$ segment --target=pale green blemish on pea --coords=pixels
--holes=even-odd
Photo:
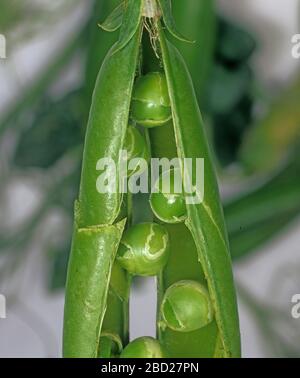
[[[134,275],[138,275],[149,276],[158,274],[167,262],[169,255],[169,239],[167,231],[163,226],[153,223],[144,223],[142,224],[137,224],[126,231],[122,238],[117,256],[118,263],[131,274]]]
[[[175,180],[175,175],[174,170],[170,170],[165,172],[160,176],[155,185],[156,191],[153,192],[150,197],[150,206],[154,214],[157,218],[163,222],[172,224],[173,223],[178,223],[183,222],[186,218],[187,212],[184,194],[176,192],[174,180]],[[164,191],[164,179],[165,177],[170,180],[168,192]],[[182,182],[181,185],[182,188]]]
[[[127,345],[121,353],[120,358],[166,358],[167,354],[159,342],[159,341],[151,337],[141,337],[134,340]]]
[[[147,143],[145,138],[138,129],[130,125],[129,125],[126,132],[125,140],[124,145],[124,149],[127,154],[126,159],[123,155],[122,158],[124,163],[127,164],[127,176],[129,177],[133,175],[137,172],[139,165],[138,161],[133,168],[129,169],[129,162],[134,159],[143,159],[149,161],[150,154],[149,147]]]
[[[190,332],[204,327],[210,323],[213,319],[214,312],[208,291],[203,285],[195,281],[183,280],[171,285],[167,290],[163,299],[161,307],[162,316],[166,326],[175,331],[182,332]]]

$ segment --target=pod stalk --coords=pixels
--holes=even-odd
[[[144,0],[142,14],[143,17],[152,18],[157,18],[157,19],[161,17],[161,12],[156,0]]]

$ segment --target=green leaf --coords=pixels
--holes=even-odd
[[[195,41],[191,41],[183,36],[177,29],[175,21],[172,14],[172,10],[171,1],[169,0],[159,0],[160,7],[163,15],[163,19],[166,27],[170,34],[174,36],[175,38],[184,42],[193,43]]]
[[[117,30],[121,27],[124,13],[125,5],[124,0],[120,5],[116,7],[103,23],[99,23],[98,25],[104,30],[109,32],[113,32]]]

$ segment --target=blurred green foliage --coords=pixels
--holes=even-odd
[[[221,167],[220,172],[225,176],[227,166],[234,163],[254,174],[263,174],[262,182],[224,204],[225,214],[233,258],[238,259],[249,255],[282,231],[300,213],[300,167],[296,158],[299,144],[300,116],[299,112],[300,86],[299,77],[269,106],[256,97],[254,89],[256,78],[251,66],[251,59],[256,50],[257,42],[253,36],[235,23],[216,15],[214,0],[173,0],[175,16],[179,29],[196,42],[192,45],[175,42],[187,60],[195,84],[200,106],[211,128],[213,146]],[[1,136],[8,128],[15,132],[16,144],[10,167],[12,173],[20,171],[24,174],[34,168],[47,176],[67,154],[83,146],[84,132],[94,85],[99,68],[109,47],[117,39],[118,33],[106,33],[96,25],[118,4],[120,0],[94,0],[92,9],[86,24],[78,28],[78,33],[53,60],[1,118],[0,125]],[[49,273],[48,282],[49,290],[56,290],[64,287],[71,236],[71,227],[73,216],[73,203],[77,195],[80,172],[80,153],[74,153],[72,158],[75,167],[73,172],[67,170],[65,180],[49,191],[39,211],[32,215],[23,231],[20,240],[29,241],[50,208],[61,209],[66,219],[65,226],[61,228],[59,242],[51,242],[44,248],[47,252]],[[56,97],[50,96],[48,89],[74,61],[76,54],[80,55],[82,64],[81,88],[72,88]],[[0,18],[0,31],[13,30],[32,11],[20,1],[2,0]],[[12,236],[6,239],[1,233],[1,251],[10,250],[9,258],[20,262],[20,243],[16,246],[13,229]],[[141,214],[147,210],[147,200],[142,196],[135,200]],[[253,111],[255,105],[266,106],[266,112],[258,118]],[[40,9],[35,7],[32,12],[36,12]]]
[[[47,284],[50,291],[55,291],[65,287],[66,279],[67,266],[71,247],[70,240],[69,238],[66,238],[65,242],[60,245],[56,246],[56,248],[51,248],[48,252],[48,265],[50,273],[49,275],[49,279]]]
[[[37,15],[40,10],[40,5],[34,4],[29,2],[25,3],[18,0],[1,0],[0,24],[0,29],[2,33],[6,33],[10,31],[16,27],[19,27],[20,23],[24,21],[27,17]]]
[[[23,168],[33,167],[38,168],[48,168],[64,155],[66,151],[75,146],[82,144],[83,136],[82,127],[82,123],[84,111],[80,97],[81,90],[68,94],[61,99],[57,101],[47,98],[42,100],[33,120],[27,127],[23,127],[19,135],[14,157],[14,162],[18,167]]]
[[[262,183],[247,191],[242,195],[229,202],[224,204],[224,208],[225,218],[229,235],[232,258],[237,259],[246,256],[284,229],[287,225],[299,215],[300,211],[300,162],[299,158],[295,158],[277,172],[266,179]]]
[[[245,30],[237,26],[228,20],[221,18],[218,18],[215,54],[215,62],[210,76],[206,84],[204,110],[212,117],[213,131],[213,142],[215,146],[216,153],[222,165],[225,166],[237,160],[237,155],[244,135],[246,131],[250,126],[253,120],[253,106],[255,99],[252,88],[255,79],[254,74],[250,66],[250,59],[255,51],[256,45],[255,38]]]
[[[247,134],[239,151],[239,158],[242,163],[245,170],[250,173],[257,172],[261,174],[276,170],[278,166],[285,160],[289,159],[297,154],[300,144],[300,76],[298,73],[296,77],[292,78],[292,82],[274,101],[270,108],[260,117]]]
[[[180,28],[184,30],[188,26],[189,36],[198,40],[198,46],[188,45],[177,42],[179,49],[187,56],[191,72],[197,83],[199,100],[207,117],[212,120],[214,148],[220,161],[224,166],[238,159],[237,153],[244,140],[245,133],[254,121],[252,109],[255,99],[251,89],[255,78],[249,62],[256,46],[255,39],[246,31],[229,21],[215,15],[214,2],[190,3],[187,18],[182,9],[184,3],[174,0],[175,15]],[[102,31],[97,24],[119,4],[119,0],[109,2],[105,0],[96,0],[83,36],[87,48],[79,50],[85,57],[85,65],[81,88],[61,95],[59,99],[53,99],[49,96],[42,96],[33,109],[29,122],[23,122],[18,135],[13,164],[20,168],[38,168],[46,171],[50,169],[71,149],[83,143],[85,125],[93,88],[100,65],[109,47],[117,38],[117,33],[109,33]],[[225,206],[225,212],[231,241],[233,257],[240,257],[249,253],[276,233],[298,213],[298,207],[278,209],[282,221],[276,223],[276,219],[270,216],[261,220],[272,207],[272,202],[280,200],[284,207],[286,203],[279,197],[277,187],[281,184],[276,175],[266,183]],[[67,258],[72,231],[64,230],[66,242],[50,254],[52,258],[51,288],[57,288],[63,285],[66,269]],[[73,202],[76,198],[80,171],[78,167],[78,174],[73,176],[52,205],[61,207],[67,214],[71,223]],[[293,175],[289,173],[292,177],[286,188],[280,194],[286,194],[286,198],[292,198],[291,207],[298,197],[291,194],[299,184],[293,182]],[[72,60],[73,54],[67,54],[65,59],[58,58],[65,68]],[[50,79],[42,82],[46,89],[57,76],[58,71],[53,77],[46,73],[45,77]],[[192,23],[193,9],[199,13],[194,14],[195,20],[200,14],[206,24]],[[39,82],[33,87],[35,94],[42,93],[44,89]],[[198,63],[204,76],[198,80]],[[24,108],[17,107],[21,115]],[[201,33],[205,25],[207,33]],[[70,43],[72,50],[77,44]],[[58,63],[54,62],[54,68],[59,67]],[[54,72],[53,67],[49,66],[50,72]],[[32,106],[29,102],[26,111]],[[200,53],[207,50],[207,55]],[[76,164],[80,165],[80,159]],[[17,115],[12,111],[13,116]]]
[[[219,64],[215,64],[209,84],[207,103],[207,111],[216,116],[222,115],[225,117],[229,115],[237,106],[242,100],[249,88],[252,78],[250,69],[245,65],[233,70]]]
[[[225,62],[229,65],[233,66],[240,65],[246,62],[250,59],[256,48],[256,42],[253,36],[246,30],[238,26],[233,23],[229,23],[227,20],[220,18],[218,28],[218,47],[217,56],[218,60]]]

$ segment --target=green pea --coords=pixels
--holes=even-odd
[[[127,345],[121,353],[120,358],[166,358],[166,354],[159,342],[155,339],[151,337],[141,337],[134,340]]]
[[[162,226],[155,223],[143,223],[135,225],[126,231],[123,236],[118,250],[117,259],[121,266],[133,275],[150,276],[158,274],[166,264],[169,256],[169,237],[166,229]]]
[[[185,220],[187,211],[183,192],[177,189],[175,184],[175,180],[180,179],[181,180],[180,176],[176,176],[174,169],[168,171],[163,173],[160,177],[155,185],[158,192],[151,193],[150,200],[150,205],[153,212],[157,218],[164,222],[169,223],[179,223]],[[165,187],[165,182],[169,183],[169,187]],[[182,185],[179,186],[182,188]]]
[[[213,319],[213,309],[209,294],[206,288],[198,282],[194,281],[183,280],[176,283],[169,287],[166,292],[162,302],[161,309],[162,316],[166,326],[173,330],[180,332],[190,332],[201,328],[209,324]]]
[[[139,124],[145,127],[151,128],[164,125],[172,118],[171,108],[166,79],[164,74],[157,72],[153,72],[139,78],[134,87],[131,108],[131,114],[133,119]]]
[[[145,159],[143,160],[149,161],[150,157],[149,147],[147,143],[145,138],[138,129],[130,125],[129,125],[127,129],[125,138],[124,147],[127,153],[127,163],[134,159]],[[139,167],[138,160],[137,161],[134,168],[127,167],[128,171],[127,170],[128,177],[132,176],[136,172]]]

